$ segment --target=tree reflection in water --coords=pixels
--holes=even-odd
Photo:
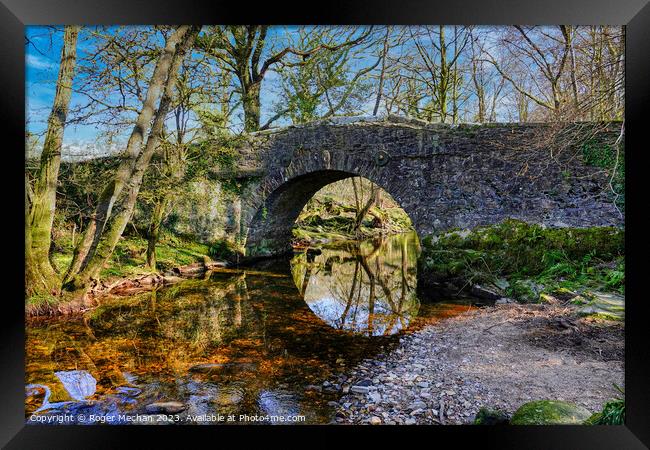
[[[317,250],[311,249],[294,257],[291,262],[294,281],[309,308],[323,320],[335,328],[371,336],[394,334],[407,327],[410,321],[417,315],[420,305],[416,295],[416,269],[419,247],[416,232],[383,237],[359,243],[349,242]]]

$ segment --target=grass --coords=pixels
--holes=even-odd
[[[112,256],[100,274],[102,278],[117,277],[127,277],[152,273],[153,271],[146,266],[146,257],[147,239],[137,235],[128,235],[121,238],[116,246]],[[156,249],[157,271],[165,271],[173,267],[186,265],[201,261],[207,256],[211,254],[209,245],[195,242],[166,233],[163,233]],[[56,234],[55,249],[52,258],[60,272],[64,272],[71,262],[73,249],[71,235],[64,230],[59,229]]]
[[[617,398],[606,403],[605,404],[602,411],[594,414],[584,424],[593,425],[623,425],[625,417],[625,402],[624,398]],[[614,387],[624,396],[624,391],[614,383]]]

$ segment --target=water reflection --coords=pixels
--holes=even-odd
[[[416,271],[419,249],[417,235],[413,232],[356,243],[352,242],[334,247],[308,251],[296,255],[291,262],[294,281],[308,306],[314,313],[334,328],[371,336],[394,334],[407,327],[409,323],[418,313],[420,304],[416,294]]]
[[[389,351],[398,342],[397,330],[408,331],[466,310],[469,305],[457,303],[420,304],[415,296],[415,263],[418,245],[413,235],[354,245],[297,255],[291,267],[288,260],[263,263],[264,267],[220,271],[203,280],[191,280],[153,292],[109,299],[82,319],[30,319],[27,324],[26,367],[26,416],[52,417],[65,412],[104,417],[108,423],[131,423],[128,418],[167,408],[183,411],[179,415],[182,423],[215,424],[199,418],[205,415],[305,416],[299,423],[329,423],[334,410],[327,404],[340,386],[322,384],[359,361]]]

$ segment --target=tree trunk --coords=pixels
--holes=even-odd
[[[242,83],[243,90],[242,95],[242,104],[244,112],[245,128],[245,132],[254,132],[259,130],[260,126],[260,92],[261,82],[255,82],[248,84]]]
[[[171,35],[166,42],[165,47],[155,66],[153,74],[149,84],[144,102],[128,141],[124,159],[118,168],[112,180],[105,186],[100,195],[97,206],[80,242],[87,245],[87,251],[81,248],[75,250],[70,268],[65,276],[64,283],[69,282],[80,270],[84,270],[90,260],[94,255],[105,228],[110,218],[114,205],[134,170],[135,162],[141,150],[143,140],[154,114],[156,104],[162,95],[174,56],[179,44],[188,33],[190,26],[179,26]],[[88,238],[86,234],[92,234]]]
[[[572,31],[571,27],[567,26],[567,32],[566,34],[567,44],[570,50],[570,74],[572,90],[575,113],[577,113],[579,109],[578,91],[576,73],[577,73],[576,62],[575,50],[573,42]]]
[[[156,271],[156,246],[159,240],[160,230],[167,206],[169,202],[169,194],[165,194],[163,198],[156,203],[152,213],[152,217],[148,232],[148,242],[146,256],[146,263],[149,268]]]
[[[169,110],[178,71],[186,53],[199,31],[199,27],[190,27],[189,31],[183,33],[183,37],[176,47],[169,68],[166,80],[163,84],[164,92],[157,111],[144,149],[135,159],[133,171],[125,184],[127,188],[120,210],[105,228],[104,232],[100,234],[97,244],[93,246],[86,257],[87,263],[76,276],[70,280],[69,287],[73,289],[85,289],[91,279],[95,279],[112,254],[115,247],[132,215],[143,178],[153,154],[158,146],[166,117]]]
[[[26,231],[26,284],[27,296],[39,293],[57,295],[60,289],[60,280],[50,261],[49,255],[51,243],[51,235],[56,205],[56,190],[61,159],[61,151],[65,124],[72,92],[72,84],[76,62],[76,49],[80,26],[66,26],[64,31],[63,46],[53,106],[49,117],[46,135],[40,161],[40,166],[29,206],[29,213],[26,223],[29,227]]]
[[[356,210],[356,214],[353,231],[357,232],[359,230],[363,220],[372,206],[376,203],[378,199],[377,195],[378,189],[369,181],[370,189],[369,196],[367,202],[360,208],[359,206],[361,205],[363,196],[363,191],[361,190],[360,194],[356,194],[356,185],[352,184],[355,188],[355,198],[358,197]],[[363,183],[363,179],[359,178],[360,186],[361,187]]]

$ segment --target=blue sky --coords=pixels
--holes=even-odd
[[[44,135],[47,120],[54,97],[63,37],[63,27],[43,26],[27,26],[25,33],[27,40],[25,48],[26,80],[26,127],[28,131],[39,136]],[[63,155],[76,152],[85,153],[86,148],[95,146],[105,148],[106,143],[102,142],[102,128],[92,125],[71,123],[65,128]],[[262,94],[262,123],[273,114],[273,106],[277,100],[278,74],[270,69],[264,80]],[[82,60],[98,41],[91,36],[88,29],[82,29],[78,39],[77,53],[78,61]],[[70,106],[71,110],[87,102],[86,96],[75,91],[82,82],[78,71],[73,83],[73,90]],[[267,52],[269,43],[293,31],[295,27],[283,26],[270,28],[267,39]],[[130,130],[126,128],[115,141],[115,151],[119,150],[120,140],[125,141]],[[243,111],[239,110],[234,114],[241,116]],[[283,125],[280,120],[277,125]]]
[[[44,133],[48,116],[54,99],[56,82],[59,66],[63,31],[62,27],[27,26],[25,31],[28,42],[25,47],[26,80],[25,89],[27,130],[40,136]],[[84,148],[96,142],[99,131],[94,125],[71,124],[65,128],[64,145],[68,151],[75,151],[75,148]],[[85,101],[84,97],[73,91],[70,107],[73,108]],[[78,56],[81,56],[90,45],[80,39],[78,49]]]
[[[42,136],[46,128],[46,123],[54,97],[63,35],[63,27],[27,26],[26,31],[27,42],[25,47],[26,57],[26,126],[28,131],[38,136]],[[63,156],[79,153],[104,153],[120,150],[130,131],[129,125],[115,132],[110,143],[106,141],[106,127],[89,124],[70,123],[65,130]],[[279,98],[281,81],[279,75],[271,69],[264,78],[261,99],[262,112],[261,123],[263,124],[275,113],[274,108]],[[94,29],[82,28],[77,47],[78,60],[83,64],[83,60],[99,41],[91,34]],[[266,55],[270,53],[274,41],[285,40],[294,33],[297,27],[286,26],[270,27],[265,48]],[[71,110],[88,103],[87,97],[75,91],[86,81],[85,76],[78,71],[73,83],[73,92],[70,106]],[[355,70],[372,65],[376,62],[376,57],[369,50],[351,63]],[[371,113],[374,103],[374,98],[368,98],[367,102],[361,106],[365,115]],[[235,124],[241,123],[243,113],[239,107],[232,118]],[[274,122],[274,127],[289,124],[288,118]],[[505,108],[508,103],[504,101],[499,108]],[[160,33],[156,37],[162,41]],[[282,41],[278,46],[284,46]],[[395,47],[394,51],[401,51]],[[235,125],[235,131],[239,125]]]

